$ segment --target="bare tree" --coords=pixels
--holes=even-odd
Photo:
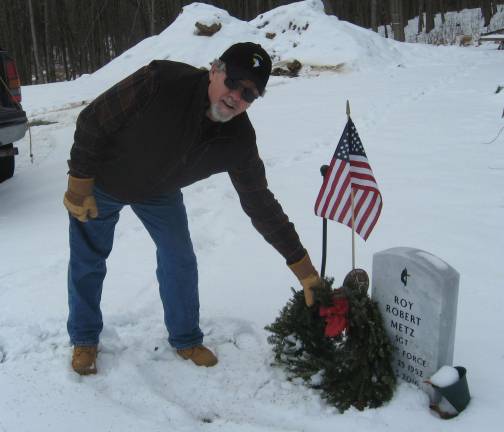
[[[489,26],[492,15],[492,9],[490,0],[482,0],[482,7],[481,7],[484,20],[484,26],[487,27]]]
[[[148,0],[147,3],[147,8],[149,17],[150,25],[150,34],[152,37],[155,33],[155,0]]]
[[[44,55],[44,60],[46,72],[46,81],[50,82],[55,80],[54,67],[53,48],[51,43],[50,22],[50,0],[44,0]]]
[[[442,24],[445,24],[446,3],[446,0],[439,0],[439,11],[441,16]]]
[[[426,33],[428,33],[433,30],[433,29],[435,25],[434,19],[434,15],[433,0],[425,0],[426,19],[425,20],[425,29]]]
[[[424,14],[425,4],[425,0],[418,0],[418,18],[419,16],[418,23],[418,28],[417,33],[421,33],[425,25],[424,20]]]
[[[373,31],[377,32],[378,30],[378,22],[377,18],[378,4],[378,0],[371,0],[371,27]]]
[[[30,21],[31,32],[32,40],[33,51],[35,63],[36,77],[36,83],[44,82],[43,73],[42,69],[40,65],[40,59],[38,50],[38,46],[35,26],[35,22],[33,8],[31,0],[26,0],[28,1],[28,5]]]
[[[405,41],[403,9],[402,0],[390,0],[391,14],[391,22],[392,30],[394,34],[394,39],[400,41]]]

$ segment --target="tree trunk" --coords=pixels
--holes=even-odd
[[[489,26],[492,15],[491,5],[490,0],[483,0],[481,5],[482,13],[484,20],[484,26],[487,27]]]
[[[50,18],[50,14],[51,0],[45,0],[44,3],[45,39],[46,68],[47,74],[47,82],[52,82],[56,80],[55,73],[55,58],[53,52],[53,48],[51,36]]]
[[[4,9],[0,15],[0,41],[2,41],[2,43],[7,43],[10,39],[10,35],[8,31],[8,26],[7,24],[9,20],[7,15],[9,11]],[[6,49],[7,45],[3,47],[0,44],[0,48],[2,48]]]
[[[390,0],[391,14],[391,22],[392,30],[394,34],[394,39],[398,41],[405,41],[404,26],[403,12],[402,5],[402,0]]]
[[[418,30],[417,32],[418,34],[422,33],[424,26],[425,26],[424,21],[424,9],[425,7],[424,0],[419,0],[418,3]]]
[[[434,26],[435,26],[434,19],[433,0],[426,0],[425,6],[426,10],[426,19],[425,28],[426,33],[428,33],[433,30]]]
[[[369,5],[369,0],[359,0],[353,2],[354,6],[354,23],[362,27],[366,28],[370,28]]]
[[[68,59],[69,57],[67,48],[66,47],[65,40],[62,32],[61,31],[60,35],[62,47],[62,56],[65,75],[66,80],[68,81],[71,79],[70,68],[69,70]]]
[[[446,3],[446,1],[444,0],[439,0],[439,11],[441,15],[442,24],[445,24]]]
[[[39,83],[44,82],[42,70],[40,66],[40,59],[39,55],[38,48],[36,33],[34,16],[32,2],[31,0],[26,0],[28,1],[28,5],[30,21],[32,40],[34,58],[36,69],[36,82]]]
[[[373,31],[377,32],[378,30],[377,10],[378,6],[378,0],[371,0],[371,27]]]
[[[151,36],[155,35],[155,0],[150,0],[150,34]]]
[[[497,3],[496,1],[492,1],[491,4],[492,11],[491,12],[492,16],[496,14],[498,11],[497,7]]]
[[[384,26],[385,39],[389,37],[388,32],[387,26],[391,21],[389,14],[390,13],[390,9],[385,6],[386,1],[382,1],[380,6],[380,10],[381,22],[383,22]]]

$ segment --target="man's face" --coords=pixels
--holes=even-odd
[[[244,112],[252,104],[243,99],[242,93],[244,88],[248,88],[252,90],[257,97],[258,92],[253,83],[248,80],[239,81],[239,87],[233,90],[227,87],[225,83],[226,76],[226,72],[218,70],[214,64],[211,69],[209,75],[210,82],[208,90],[208,94],[210,103],[210,107],[207,113],[208,117],[213,121],[226,122],[230,120],[234,117]]]

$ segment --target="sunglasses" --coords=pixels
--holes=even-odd
[[[241,90],[240,94],[242,99],[249,104],[255,101],[258,97],[252,88],[246,87],[240,82],[240,80],[229,78],[231,77],[226,77],[224,81],[225,86],[230,90]]]

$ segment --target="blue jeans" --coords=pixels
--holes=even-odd
[[[177,349],[195,346],[202,343],[203,335],[199,326],[199,305],[197,263],[189,233],[186,213],[182,195],[179,190],[172,193],[161,195],[141,203],[129,204],[149,233],[157,248],[157,276],[160,294],[164,309],[164,321],[169,334],[168,342]],[[75,345],[97,345],[103,325],[100,305],[103,283],[106,273],[106,260],[112,249],[115,225],[119,219],[119,211],[129,203],[122,202],[106,194],[95,187],[95,196],[99,214],[97,218],[84,223],[71,216],[69,229],[70,245],[70,257],[68,273],[68,292],[69,314],[67,327],[71,342]]]

